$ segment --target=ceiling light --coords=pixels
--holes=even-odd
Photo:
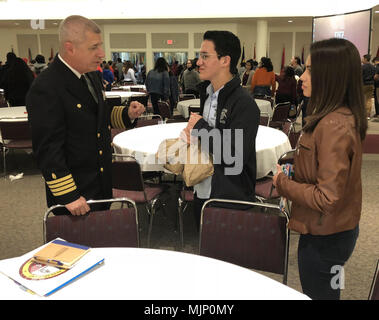
[[[288,20],[289,23],[292,23],[294,21],[292,20]]]

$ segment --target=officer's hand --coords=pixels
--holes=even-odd
[[[132,101],[130,104],[128,111],[128,115],[131,121],[137,118],[145,112],[145,108],[143,104],[142,104],[137,101]]]
[[[69,210],[72,215],[83,215],[90,211],[90,208],[87,203],[85,198],[81,196],[80,198],[70,203],[65,205],[65,207]]]

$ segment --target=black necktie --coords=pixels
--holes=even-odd
[[[96,102],[97,103],[98,103],[98,99],[95,91],[89,79],[83,74],[80,78],[80,79],[85,86],[90,92],[92,96]]]

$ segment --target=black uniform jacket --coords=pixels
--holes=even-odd
[[[212,142],[209,143],[209,151],[214,155],[217,153],[222,155],[220,163],[214,163],[214,173],[212,177],[211,190],[210,198],[214,198],[229,199],[247,201],[255,201],[256,163],[256,155],[255,142],[259,124],[260,115],[260,111],[255,101],[244,88],[241,87],[238,75],[224,85],[218,96],[217,110],[216,115],[216,125],[215,129],[220,131],[222,139],[225,139],[225,133],[224,129],[228,129],[231,133],[230,146],[226,146],[229,150],[225,152],[238,158],[241,164],[242,170],[238,173],[227,174],[226,168],[234,167],[236,163],[229,163],[230,161],[224,157],[223,145],[212,145]],[[207,98],[206,89],[211,82],[205,81],[199,85],[200,93],[200,114],[203,115],[204,105]],[[193,128],[199,130],[204,129],[209,132],[214,130],[204,119],[200,119]],[[242,141],[235,139],[235,133],[236,129],[242,129]]]
[[[112,183],[111,174],[112,152],[110,127],[125,128],[133,126],[128,116],[127,107],[123,106],[110,107],[106,102],[101,79],[96,71],[85,74],[90,80],[97,96],[98,103],[96,103],[87,86],[56,56],[53,63],[35,79],[27,95],[26,104],[32,132],[33,150],[46,183],[46,193],[48,206],[59,204],[67,204],[83,196],[88,199],[112,198]]]

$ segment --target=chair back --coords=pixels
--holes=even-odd
[[[376,268],[371,286],[369,295],[368,299],[371,300],[379,300],[379,278],[378,273],[379,275],[379,259],[377,262]]]
[[[132,191],[144,191],[144,184],[141,169],[139,164],[134,157],[121,154],[113,154],[114,159],[112,161],[112,187],[116,189]],[[121,158],[123,160],[117,160]]]
[[[278,160],[278,164],[281,165],[288,163],[293,164],[294,164],[294,161],[295,149],[288,151],[281,155]]]
[[[106,101],[109,107],[111,108],[115,106],[121,106],[122,104],[121,96],[113,95],[115,96],[110,96],[106,97]]]
[[[147,94],[145,95],[131,96],[130,100],[129,101],[129,102],[136,101],[140,102],[142,104],[146,107],[148,104],[148,100],[149,96]]]
[[[293,127],[293,123],[289,121],[285,121],[282,126],[282,131],[289,137],[291,130],[292,132]]]
[[[6,121],[2,120],[4,121],[0,121],[0,128],[1,136],[3,140],[30,140],[31,138],[31,132],[29,123],[27,120],[23,121]]]
[[[136,205],[132,200],[125,198],[116,198],[118,199],[98,200],[91,200],[87,201],[88,204],[103,203],[117,203],[127,204],[128,207],[119,209],[111,209],[103,211],[92,211],[85,215],[80,216],[68,215],[63,215],[49,216],[55,209],[65,206],[61,205],[50,207],[45,214],[43,221],[44,239],[44,243],[48,242],[58,237],[67,241],[91,247],[139,247],[138,214]]]
[[[189,100],[192,99],[196,99],[196,95],[194,94],[179,94],[179,101]]]
[[[171,116],[171,112],[169,103],[165,101],[158,101],[158,104],[159,112],[163,119],[172,117]]]
[[[279,122],[284,122],[288,119],[289,113],[291,107],[291,103],[290,102],[286,102],[284,103],[280,103],[275,106],[272,117],[271,121],[274,122],[278,121]]]
[[[289,232],[287,225],[289,218],[288,214],[285,210],[281,211],[278,205],[219,199],[211,199],[203,204],[201,216],[199,254],[233,263],[248,268],[280,274],[283,274],[283,284],[287,282],[289,240]],[[241,205],[250,206],[247,210],[217,207],[225,204],[229,205]]]
[[[200,106],[189,106],[188,111],[190,117],[191,112],[194,113],[195,113],[199,114],[200,112]]]
[[[270,118],[269,113],[265,112],[261,112],[260,115],[260,125],[264,126],[268,126],[269,124]]]
[[[158,114],[151,114],[149,115],[143,115],[139,117],[137,122],[136,127],[141,127],[145,126],[154,125],[158,124],[159,121],[163,121],[162,116]]]

